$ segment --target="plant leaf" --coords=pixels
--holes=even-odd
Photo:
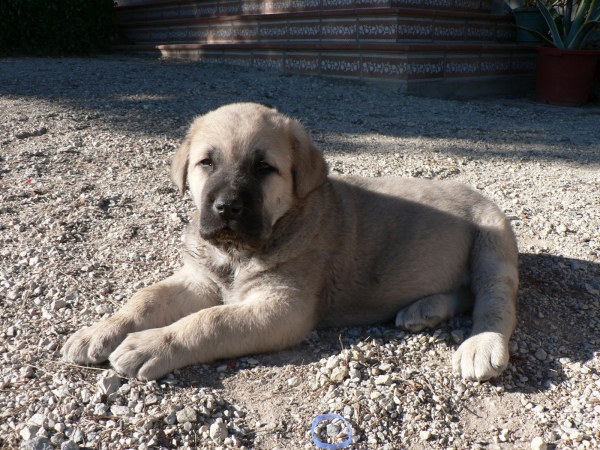
[[[578,49],[581,45],[589,33],[595,29],[596,27],[600,26],[600,21],[595,20],[593,21],[586,21],[581,28],[576,34],[570,44],[569,49]]]
[[[553,39],[553,43],[557,48],[564,49],[565,46],[561,38],[560,34],[548,9],[545,4],[541,0],[537,0],[538,6],[548,25]]]
[[[520,26],[514,26],[517,28],[523,30],[531,34],[540,39],[553,46],[554,46],[554,42],[552,40],[548,39],[548,37],[537,31]]]
[[[579,4],[575,18],[571,24],[570,31],[565,41],[565,45],[567,48],[571,48],[572,42],[576,34],[580,31],[584,24],[586,19],[587,12],[593,10],[598,2],[598,0],[583,0]]]

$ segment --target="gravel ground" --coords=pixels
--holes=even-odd
[[[600,436],[600,107],[565,109],[536,104],[530,99],[492,99],[463,102],[409,97],[358,82],[307,77],[225,66],[113,56],[92,59],[0,59],[0,448],[230,448],[285,449],[314,448],[309,427],[315,415],[336,411],[351,423],[355,449],[438,448],[599,448]],[[186,368],[154,383],[120,378],[103,367],[79,367],[61,362],[58,351],[69,334],[114,312],[138,289],[164,278],[181,266],[180,237],[192,209],[190,198],[180,198],[168,178],[169,160],[194,116],[232,101],[255,101],[275,106],[286,113],[303,119],[315,142],[324,150],[332,172],[370,176],[394,175],[458,180],[474,187],[497,202],[511,218],[520,246],[519,322],[511,344],[511,365],[500,378],[480,384],[461,380],[451,374],[450,356],[470,331],[470,319],[463,315],[436,329],[409,335],[388,325],[314,332],[303,344],[287,351]],[[345,424],[331,422],[317,429],[322,439],[345,440]]]

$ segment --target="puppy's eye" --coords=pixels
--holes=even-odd
[[[210,158],[206,158],[202,160],[198,163],[198,164],[203,167],[208,168],[212,168],[213,164],[212,160]]]
[[[266,175],[270,173],[277,172],[276,168],[263,161],[262,161],[257,164],[256,169],[256,173],[259,175]]]

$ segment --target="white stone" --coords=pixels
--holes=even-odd
[[[547,448],[547,444],[543,439],[542,437],[535,437],[531,442],[530,446],[532,450],[546,450]]]

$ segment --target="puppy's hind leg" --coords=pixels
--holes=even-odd
[[[453,371],[464,378],[474,380],[485,380],[498,375],[508,366],[509,355],[508,342],[516,324],[516,296],[518,285],[518,252],[515,238],[508,221],[495,206],[489,205],[482,213],[479,231],[475,239],[471,257],[471,265],[472,277],[471,288],[475,295],[475,304],[473,310],[473,326],[471,335],[458,349],[453,358]]]
[[[419,332],[426,328],[432,328],[458,314],[469,311],[473,306],[474,296],[466,289],[451,293],[434,295],[422,298],[409,306],[399,311],[396,317],[395,324],[399,328],[414,332]]]

